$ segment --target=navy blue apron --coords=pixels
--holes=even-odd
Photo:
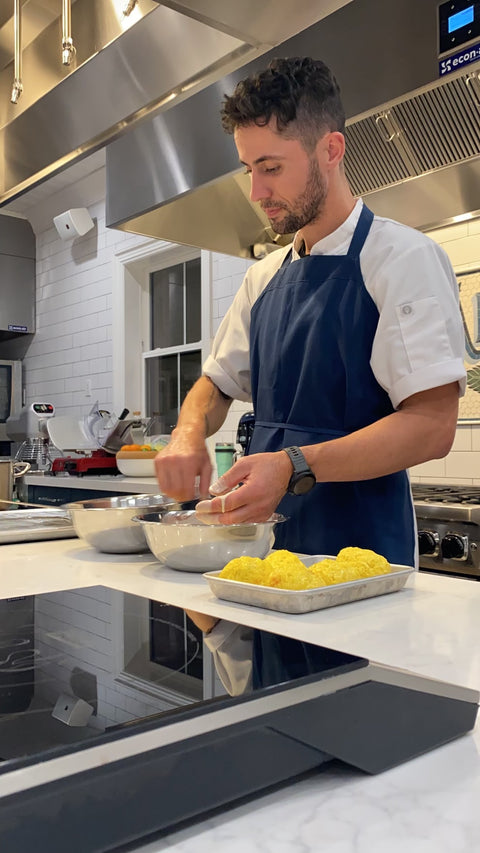
[[[379,318],[378,309],[365,287],[360,267],[359,256],[373,220],[373,213],[363,206],[347,255],[310,255],[291,262],[291,252],[255,303],[251,311],[250,356],[255,425],[249,453],[273,451],[292,445],[316,444],[350,434],[394,412],[389,396],[377,382],[370,366],[371,352]],[[413,508],[407,472],[403,472],[360,482],[319,483],[305,496],[286,495],[276,509],[289,518],[276,529],[275,548],[285,548],[298,553],[335,555],[343,547],[352,546],[372,549],[394,563],[413,565],[415,554],[415,528]],[[302,668],[304,675],[324,668],[326,650],[255,631],[254,650],[254,687],[296,676]]]

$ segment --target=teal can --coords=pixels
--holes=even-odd
[[[215,446],[215,454],[217,471],[218,477],[219,477],[226,473],[232,466],[235,460],[235,447],[233,443],[227,443],[217,442]]]

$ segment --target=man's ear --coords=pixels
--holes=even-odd
[[[340,165],[344,157],[345,151],[345,138],[343,134],[337,131],[327,133],[319,139],[316,148],[316,153],[320,163],[327,168],[334,168]]]
[[[345,137],[341,132],[333,131],[327,136],[328,144],[328,165],[332,167],[337,166],[342,162],[345,154]]]

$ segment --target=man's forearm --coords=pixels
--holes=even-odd
[[[222,426],[231,404],[231,398],[225,396],[213,382],[207,376],[201,376],[189,391],[182,405],[176,427],[172,434],[177,430],[188,431],[193,430],[204,438],[214,434]]]
[[[456,383],[412,396],[398,411],[350,435],[321,444],[302,447],[305,457],[314,472],[318,482],[360,480],[375,478],[417,465],[431,459],[444,457],[450,449],[455,433],[458,409],[458,391]]]

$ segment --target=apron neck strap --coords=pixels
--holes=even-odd
[[[362,249],[371,226],[374,216],[372,212],[364,204],[351,241],[348,252],[348,257],[358,258]]]

